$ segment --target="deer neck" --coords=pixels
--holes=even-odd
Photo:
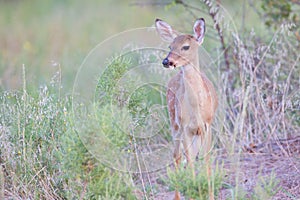
[[[190,60],[186,65],[181,67],[181,72],[183,76],[183,79],[195,76],[200,75],[199,62],[198,52],[192,57],[194,58]]]
[[[182,80],[182,82],[181,82],[185,92],[184,93],[185,98],[184,99],[190,103],[188,104],[195,105],[196,105],[198,101],[199,96],[198,98],[199,91],[200,93],[203,87],[204,89],[204,85],[200,71],[199,66],[198,55],[194,60],[181,68]]]

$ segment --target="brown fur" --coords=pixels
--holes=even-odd
[[[200,71],[199,67],[198,46],[202,43],[204,35],[196,35],[200,33],[205,34],[200,30],[205,30],[205,24],[203,19],[199,19],[194,26],[194,30],[196,37],[189,35],[181,35],[174,37],[174,31],[170,26],[161,20],[157,20],[156,23],[157,30],[161,35],[163,39],[170,40],[173,36],[173,41],[170,45],[170,51],[166,59],[169,62],[164,66],[181,67],[180,71],[173,77],[172,77],[167,86],[167,102],[170,119],[172,133],[175,147],[174,152],[174,159],[176,162],[176,168],[180,164],[181,154],[180,144],[183,143],[184,151],[189,166],[193,167],[193,163],[200,150],[203,150],[204,157],[207,162],[207,171],[210,184],[210,180],[209,152],[211,147],[211,126],[218,103],[217,95],[213,85],[207,77]],[[180,199],[179,192],[175,192],[175,199]],[[210,199],[213,199],[213,193],[209,187]],[[183,48],[189,46],[188,50]]]

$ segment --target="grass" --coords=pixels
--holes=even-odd
[[[16,89],[22,87],[21,70],[22,64],[25,64],[28,71],[27,77],[30,80],[28,85],[35,86],[49,82],[52,76],[58,69],[52,63],[59,63],[62,69],[63,77],[63,91],[68,92],[72,86],[77,69],[87,54],[93,47],[107,38],[119,32],[133,28],[149,26],[153,23],[153,13],[152,9],[146,8],[140,9],[133,6],[129,6],[130,1],[124,1],[120,2],[112,1],[92,1],[83,4],[81,1],[55,1],[47,0],[42,2],[34,0],[30,3],[21,1],[8,1],[2,2],[0,10],[1,14],[0,24],[2,28],[0,31],[0,47],[2,51],[0,58],[1,88]],[[157,15],[166,15],[162,12],[157,12]],[[109,12],[113,6],[114,12]],[[134,15],[138,14],[139,18]]]
[[[219,50],[216,30],[208,24],[214,24],[207,13],[192,11],[173,4],[163,9],[148,7],[144,8],[127,6],[128,2],[105,1],[101,2],[95,1],[83,4],[79,1],[34,1],[30,3],[21,1],[6,1],[1,3],[0,34],[0,72],[1,76],[0,115],[0,199],[155,199],[159,196],[170,197],[165,195],[177,188],[186,198],[205,199],[208,185],[204,170],[199,169],[195,179],[187,168],[182,167],[179,171],[166,170],[172,163],[172,145],[165,105],[165,88],[162,82],[167,82],[171,72],[163,70],[160,65],[164,52],[156,53],[144,51],[114,57],[109,60],[103,74],[97,77],[93,104],[87,108],[76,102],[69,92],[74,80],[76,70],[89,50],[105,38],[122,30],[139,26],[150,26],[156,17],[162,18],[182,30],[190,30],[193,14],[206,16],[208,26],[207,37],[204,46],[210,54],[201,54],[201,61],[208,65],[202,68],[213,81],[218,90],[219,100],[219,108],[213,127],[214,140],[213,163],[225,163],[213,169],[215,194],[220,199],[242,199],[299,198],[299,192],[294,190],[300,183],[298,164],[300,119],[299,108],[299,42],[285,25],[276,31],[267,29],[255,20],[250,20],[255,13],[251,10],[243,20],[238,17],[237,34],[231,35],[231,18],[221,18],[221,27],[230,26],[223,29],[230,62],[230,69],[225,71],[223,55]],[[154,75],[153,80],[160,80],[155,83],[149,83],[135,88],[135,82],[145,81],[147,76],[125,76],[138,63],[151,69],[145,75]],[[206,9],[203,3],[193,2],[201,8]],[[235,8],[230,6],[229,13],[234,13]],[[78,111],[79,115],[74,117],[73,110]],[[221,10],[219,15],[229,15]],[[239,9],[237,16],[243,15]],[[245,12],[250,9],[247,3]],[[151,63],[157,63],[153,69]],[[114,12],[110,12],[113,4]],[[121,79],[125,77],[127,82]]]
[[[191,169],[190,167],[184,168],[183,164],[178,170],[173,170],[168,169],[167,173],[168,175],[167,184],[170,188],[170,190],[176,190],[178,191],[187,198],[198,199],[204,200],[209,198],[209,189],[208,191],[209,186],[206,168],[203,161],[201,162],[199,161],[195,163],[195,169]],[[211,177],[211,182],[215,198],[217,198],[220,189],[222,185],[222,180],[223,176],[222,172],[222,168],[217,166],[213,171],[214,172]],[[196,171],[196,175],[194,174],[194,170]]]
[[[261,177],[258,183],[254,189],[254,198],[257,199],[269,199],[271,198],[280,190],[279,185],[279,181],[280,180],[276,179],[276,175],[273,171],[270,175],[270,177]]]
[[[130,199],[135,199],[131,191],[131,187],[127,180],[126,175],[122,175],[107,168],[103,165],[98,163],[87,150],[78,136],[70,123],[72,123],[70,110],[71,102],[69,96],[61,99],[57,95],[56,88],[45,86],[40,89],[39,93],[35,94],[27,93],[25,83],[22,93],[5,92],[1,97],[1,117],[1,164],[5,178],[4,186],[6,197],[25,199],[84,199],[108,199],[112,197],[115,199],[121,198]],[[24,84],[26,77],[24,74]]]

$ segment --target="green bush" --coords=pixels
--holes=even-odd
[[[56,87],[60,87],[55,84],[52,86],[44,86],[39,89],[39,92],[27,92],[26,87],[25,74],[24,77],[24,87],[22,91],[10,92],[2,92],[0,96],[1,111],[0,120],[0,162],[1,166],[0,179],[0,189],[3,184],[8,198],[33,199],[135,199],[129,176],[120,173],[110,169],[99,163],[91,154],[83,144],[73,127],[74,123],[71,113],[71,98],[67,97],[61,98]],[[2,179],[2,172],[4,177],[4,183]]]
[[[145,101],[148,95],[148,100],[149,100],[148,92],[145,87],[135,88],[134,81],[140,78],[138,77],[132,77],[122,80],[123,77],[126,77],[125,73],[129,71],[130,67],[134,65],[130,58],[123,56],[116,56],[111,59],[111,61],[100,76],[97,82],[98,82],[95,93],[95,98],[98,103],[103,106],[108,105],[112,105],[116,106],[120,108],[127,108],[136,124],[143,124],[145,118],[149,112],[148,107],[150,106],[148,101]],[[126,81],[124,83],[121,81]],[[125,84],[127,85],[121,85]]]
[[[199,161],[195,163],[195,169],[188,167],[184,168],[182,164],[179,169],[171,171],[169,168],[167,173],[169,178],[166,182],[168,183],[170,190],[176,190],[178,191],[187,198],[205,200],[209,199],[209,185],[206,167],[203,163]],[[217,196],[222,184],[222,173],[221,168],[217,167],[213,171],[211,178],[211,181],[213,189],[214,195]],[[193,169],[196,173],[194,175]]]
[[[135,196],[133,194],[133,189],[130,182],[129,183],[130,178],[128,175],[124,175],[114,170],[108,168],[101,163],[97,160],[91,155],[83,144],[79,137],[70,132],[61,140],[64,141],[62,151],[62,163],[61,167],[64,175],[64,179],[67,183],[67,188],[65,188],[65,197],[68,199],[77,199],[81,198],[88,199],[135,199]]]

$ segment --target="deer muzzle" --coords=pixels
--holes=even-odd
[[[162,63],[165,68],[169,68],[170,66],[175,67],[174,62],[170,61],[168,58],[168,57],[164,59]]]

